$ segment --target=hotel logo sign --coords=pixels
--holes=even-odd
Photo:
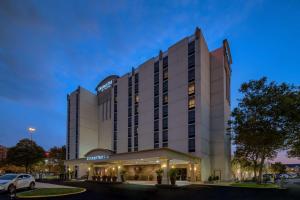
[[[89,156],[85,159],[89,161],[104,160],[109,158],[109,155],[97,155],[95,156]]]
[[[113,80],[111,80],[102,85],[97,88],[99,89],[97,89],[99,93],[104,91],[112,86]]]

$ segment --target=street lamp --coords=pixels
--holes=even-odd
[[[31,141],[32,143],[32,135],[36,130],[36,128],[32,127],[30,127],[27,129],[30,135]]]

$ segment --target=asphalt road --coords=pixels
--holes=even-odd
[[[64,183],[70,186],[83,187],[87,189],[85,193],[57,198],[46,198],[48,199],[65,200],[69,199],[76,200],[87,200],[91,199],[104,200],[124,200],[128,199],[149,200],[161,199],[164,200],[187,200],[191,199],[195,200],[202,199],[215,200],[219,199],[224,200],[228,199],[232,200],[236,199],[249,200],[257,199],[270,200],[279,200],[300,199],[300,191],[298,190],[260,189],[227,187],[215,186],[193,185],[186,186],[178,188],[169,189],[157,188],[154,186],[137,185],[127,184],[112,185],[87,182],[74,182],[70,183]],[[0,194],[0,200],[9,199],[6,194]],[[52,182],[58,184],[62,184],[62,183]]]

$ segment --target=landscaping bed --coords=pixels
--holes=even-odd
[[[82,188],[41,188],[39,189],[35,189],[35,190],[18,193],[17,196],[19,198],[38,198],[62,196],[76,194],[81,193],[86,191],[86,189]]]

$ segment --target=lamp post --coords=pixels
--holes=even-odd
[[[30,135],[31,143],[32,141],[32,135],[36,130],[36,128],[32,127],[30,127],[27,129]]]

